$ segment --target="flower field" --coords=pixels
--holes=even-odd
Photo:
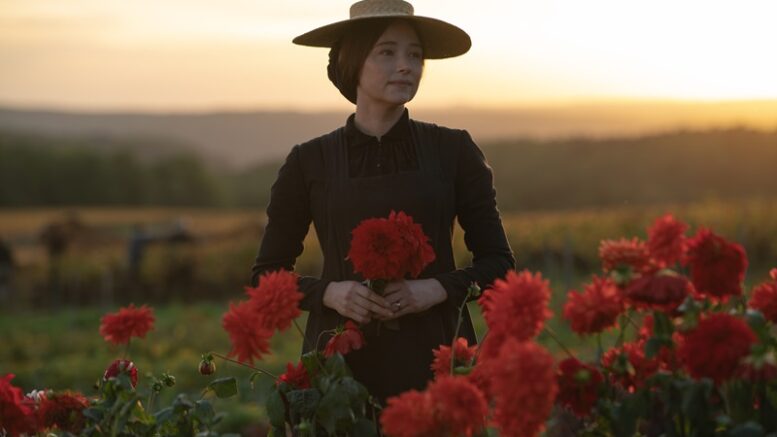
[[[535,435],[542,431],[595,435],[704,435],[763,435],[774,427],[777,366],[772,325],[777,319],[777,274],[772,237],[774,205],[750,203],[716,209],[709,204],[683,208],[673,216],[627,209],[559,215],[507,217],[505,221],[520,267],[484,291],[483,296],[470,304],[479,336],[486,339],[477,350],[458,340],[434,351],[436,380],[423,392],[408,392],[390,399],[379,420],[389,436],[480,435],[490,426],[504,435]],[[199,303],[154,305],[153,313],[145,307],[127,307],[110,317],[119,304],[34,310],[21,302],[0,311],[0,334],[6,343],[0,351],[0,375],[15,374],[11,385],[29,389],[76,390],[88,396],[148,395],[148,386],[157,387],[148,399],[137,397],[156,418],[133,412],[137,426],[170,422],[181,401],[175,394],[187,393],[192,400],[204,395],[217,411],[228,414],[209,431],[261,434],[289,425],[302,434],[340,429],[342,412],[357,413],[350,429],[363,429],[369,421],[362,408],[366,399],[349,380],[341,356],[357,345],[355,325],[339,331],[351,338],[320,356],[310,355],[299,362],[300,336],[289,326],[296,315],[296,300],[276,300],[293,292],[284,276],[267,276],[257,288],[245,290],[250,300],[230,305],[220,295]],[[208,351],[250,363],[259,357],[263,371],[280,376],[277,383],[229,361],[218,361],[216,375],[199,361]],[[130,356],[140,376],[137,395],[124,376],[124,364],[101,378],[109,363]],[[53,403],[76,408],[81,398],[52,394],[51,402],[40,401],[41,416]],[[326,404],[326,394],[341,383],[351,407]],[[215,383],[228,374],[238,386],[237,395]],[[139,314],[141,325],[123,325],[126,314]],[[605,233],[585,250],[581,246],[600,232]],[[280,333],[255,333],[247,324]],[[90,422],[103,412],[98,408],[88,414]],[[197,414],[192,426],[205,426]],[[173,404],[167,417],[160,407]],[[308,259],[305,269],[317,265]],[[230,296],[239,297],[242,286]],[[531,255],[538,246],[541,256]]]

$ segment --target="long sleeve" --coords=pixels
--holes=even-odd
[[[309,197],[301,164],[299,146],[294,146],[280,170],[276,180],[271,189],[270,201],[267,210],[267,223],[257,256],[252,269],[251,284],[256,286],[259,276],[265,272],[283,269],[293,271],[297,257],[302,253],[304,247],[303,242],[308,231],[312,220]],[[303,310],[320,312],[324,291],[329,282],[309,276],[300,276],[299,281],[300,290],[305,296],[300,305]]]
[[[504,277],[507,271],[515,267],[515,260],[503,228],[496,202],[496,193],[493,183],[492,171],[482,152],[473,141],[468,133],[464,131],[457,158],[455,181],[456,198],[455,209],[458,221],[464,232],[464,238],[467,248],[473,255],[472,265],[465,268],[437,275],[436,279],[441,283],[448,293],[449,298],[458,306],[466,296],[468,286],[474,281],[483,289],[491,285],[495,279]]]

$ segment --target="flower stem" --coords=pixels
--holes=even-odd
[[[155,392],[153,389],[149,395],[147,410],[150,414],[153,410],[153,403],[155,399]]]
[[[299,325],[296,320],[295,318],[293,321],[293,323],[295,327],[302,337],[303,341],[303,343],[306,339],[305,333],[304,332]]]
[[[576,359],[575,355],[561,342],[557,335],[553,330],[553,329],[546,325],[543,329],[559,346],[570,358],[572,358]]]
[[[455,364],[456,357],[455,354],[455,346],[457,341],[458,335],[463,319],[463,311],[472,293],[473,287],[468,287],[466,296],[464,300],[460,306],[458,311],[458,315],[456,327],[452,341],[451,346],[451,353],[450,374],[453,375]]]
[[[124,350],[123,359],[126,360],[128,356],[131,342],[131,338],[129,339],[128,340],[126,346]]]
[[[253,366],[230,358],[215,352],[208,352],[214,356],[220,358],[226,361],[234,363],[264,374],[273,378],[274,379],[278,379],[278,377],[270,372],[263,369],[259,368]]]

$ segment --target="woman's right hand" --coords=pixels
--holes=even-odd
[[[345,281],[335,282],[333,281],[326,287],[323,298],[323,304],[328,307],[333,309],[343,316],[354,320],[362,324],[370,322],[372,313],[389,318],[393,317],[394,313],[385,299],[360,283],[353,281]]]

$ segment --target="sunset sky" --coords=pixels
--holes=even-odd
[[[351,0],[0,0],[0,106],[93,110],[134,110],[293,109],[308,110],[349,108],[348,104],[328,82],[325,73],[327,50],[294,46],[290,39],[313,28],[347,18]],[[464,57],[428,62],[423,82],[413,105],[420,107],[468,106],[477,107],[503,107],[633,99],[716,100],[777,99],[777,59],[775,55],[777,2],[770,0],[584,0],[413,0],[416,14],[452,21],[470,33],[474,44]]]

